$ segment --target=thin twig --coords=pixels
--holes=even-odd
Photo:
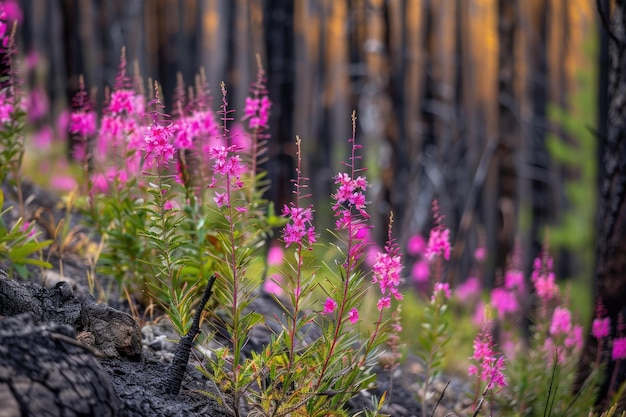
[[[478,404],[473,414],[472,413],[472,417],[477,417],[481,409],[486,397],[488,391],[489,383],[488,383],[483,392],[480,399]]]
[[[432,417],[434,417],[434,414],[436,410],[440,404],[444,397],[446,389],[447,389],[450,384],[451,381],[449,380],[442,391],[440,396],[432,411],[431,416]]]

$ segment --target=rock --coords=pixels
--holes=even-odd
[[[29,314],[22,314],[0,320],[0,410],[1,417],[79,416],[110,417],[120,416],[121,404],[105,371],[89,350],[74,339],[74,331],[70,326],[54,323],[37,325]]]
[[[137,360],[141,355],[142,348],[141,335],[139,327],[135,321],[130,315],[103,304],[92,303],[92,304],[82,304],[81,315],[83,330],[92,334],[95,342],[94,347],[109,357],[117,357],[122,356]]]

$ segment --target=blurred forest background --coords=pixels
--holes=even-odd
[[[475,248],[483,244],[489,251],[486,285],[494,285],[515,243],[520,243],[527,271],[547,235],[557,262],[557,278],[581,278],[590,290],[594,264],[597,152],[597,103],[600,29],[594,3],[586,0],[19,0],[23,14],[17,40],[32,70],[29,81],[31,91],[45,92],[51,110],[41,116],[52,121],[68,104],[78,89],[78,77],[82,73],[99,109],[104,98],[104,87],[114,85],[122,48],[141,76],[161,82],[169,109],[178,73],[189,86],[202,66],[214,93],[222,80],[226,83],[232,105],[243,114],[243,103],[258,70],[255,55],[259,53],[267,74],[272,107],[269,173],[273,181],[272,198],[280,203],[288,199],[296,133],[303,139],[306,172],[310,178],[320,228],[332,222],[329,200],[333,187],[331,179],[348,153],[346,140],[351,135],[351,110],[358,112],[358,139],[363,145],[371,183],[372,212],[381,241],[389,211],[393,209],[399,241],[404,245],[410,235],[429,231],[432,199],[437,198],[451,230],[454,247],[449,279],[457,282],[464,279],[470,269]]]

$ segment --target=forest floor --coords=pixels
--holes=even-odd
[[[114,291],[108,292],[108,299],[97,304],[90,294],[87,279],[88,264],[75,255],[65,255],[62,264],[58,256],[51,257],[54,269],[42,272],[33,269],[28,282],[14,281],[0,275],[0,344],[7,352],[0,351],[0,404],[4,405],[1,416],[65,416],[78,415],[113,416],[224,416],[233,414],[220,404],[231,400],[219,391],[213,382],[196,369],[201,352],[194,348],[180,394],[166,394],[164,379],[173,357],[178,337],[166,316],[153,315],[150,320],[142,320],[132,329],[125,320],[135,310]],[[420,416],[424,367],[410,351],[392,370],[382,364],[376,366],[377,381],[371,389],[359,392],[345,407],[349,416],[370,408],[372,395],[380,398],[386,391],[387,402],[382,411],[387,415],[400,417]],[[431,383],[426,396],[429,406],[426,414],[436,417],[472,415],[471,387],[465,380],[440,376]],[[29,221],[40,208],[60,219],[66,216],[57,197],[36,187],[26,186],[25,191],[29,201],[26,216]],[[253,308],[270,318],[279,308],[270,296],[262,294],[254,302]],[[250,346],[263,346],[271,331],[263,325],[251,334]],[[93,312],[106,309],[107,317],[122,317],[108,320],[105,329],[89,329],[95,321]],[[6,186],[4,207],[17,206]],[[110,277],[98,276],[98,283],[105,288],[109,287]],[[44,238],[50,238],[48,226],[40,228]],[[108,340],[110,334],[120,334],[120,340]],[[107,341],[101,342],[98,332],[102,332]],[[49,375],[63,375],[63,382]],[[96,346],[105,352],[89,348],[95,341]],[[23,367],[24,361],[31,361],[33,366]],[[74,356],[82,359],[75,364]]]

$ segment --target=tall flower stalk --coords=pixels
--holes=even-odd
[[[366,211],[366,200],[364,192],[367,188],[367,181],[365,177],[358,175],[366,169],[359,168],[356,163],[362,158],[356,153],[362,146],[356,143],[356,112],[352,113],[352,136],[349,140],[351,147],[351,155],[348,162],[343,162],[350,172],[337,173],[334,184],[338,184],[337,192],[332,195],[334,202],[332,208],[336,219],[335,230],[339,239],[343,241],[345,245],[344,251],[345,259],[342,264],[338,265],[341,281],[336,295],[338,300],[331,296],[327,301],[332,300],[337,306],[336,319],[332,327],[332,333],[329,338],[330,344],[326,353],[326,357],[320,369],[319,376],[315,386],[318,390],[325,379],[326,372],[335,353],[336,348],[343,336],[343,331],[350,308],[354,307],[356,294],[351,293],[351,290],[360,278],[357,269],[364,251],[364,240],[357,235],[360,229],[368,226],[364,223],[369,217]],[[340,236],[344,232],[344,237]]]
[[[426,372],[422,388],[422,415],[426,415],[428,400],[428,389],[433,378],[441,371],[445,354],[445,348],[450,339],[448,324],[445,315],[447,311],[450,294],[449,284],[445,280],[443,261],[449,259],[451,249],[449,241],[449,231],[443,222],[444,218],[440,213],[438,204],[435,199],[432,206],[434,223],[430,233],[428,244],[426,248],[426,257],[434,266],[434,279],[432,295],[423,315],[425,319],[418,340],[420,347],[418,354],[424,362]]]
[[[294,268],[293,285],[290,292],[292,311],[288,313],[289,328],[287,332],[288,342],[289,362],[288,369],[292,369],[296,361],[296,351],[298,336],[301,308],[303,289],[305,294],[310,291],[310,283],[303,282],[304,264],[304,255],[316,241],[315,229],[312,224],[313,218],[313,206],[302,207],[302,200],[309,198],[310,194],[306,194],[302,191],[307,188],[306,179],[302,174],[301,138],[296,136],[297,161],[296,174],[293,193],[295,197],[294,201],[283,208],[283,215],[289,219],[289,223],[283,228],[283,240],[287,249],[290,245],[295,245],[295,254],[296,264]]]

